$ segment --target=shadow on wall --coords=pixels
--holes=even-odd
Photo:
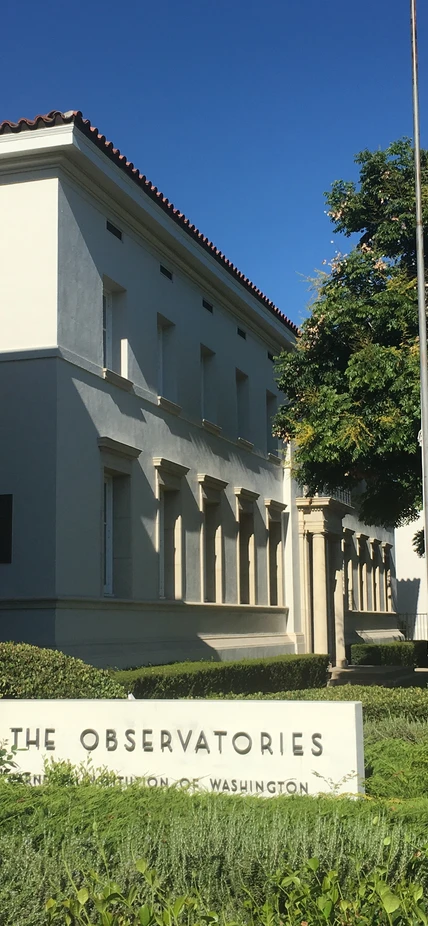
[[[418,606],[420,586],[421,583],[419,578],[415,578],[413,579],[400,579],[396,581],[397,593],[397,610],[399,613],[412,614],[416,615],[418,611]]]

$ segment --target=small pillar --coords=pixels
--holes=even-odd
[[[326,543],[326,538],[324,532],[314,532],[313,537],[313,598],[314,618],[313,622],[314,626],[314,652],[321,654],[328,654],[328,622],[327,599]]]

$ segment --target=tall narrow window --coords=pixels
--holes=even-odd
[[[215,356],[214,352],[205,346],[201,345],[200,353],[201,361],[201,418],[213,423],[217,423],[217,396],[215,378]]]
[[[12,510],[13,496],[10,494],[4,494],[0,496],[0,564],[10,564],[12,561]]]
[[[237,426],[238,436],[246,439],[250,438],[249,394],[249,380],[246,374],[236,368],[236,391],[237,413]]]
[[[159,554],[159,597],[170,599],[183,599],[185,595],[186,564],[185,559],[185,541],[181,503],[182,492],[181,491],[182,479],[189,472],[187,467],[161,457],[154,457],[153,461],[157,474],[157,488],[156,492],[159,503],[157,525],[157,537],[156,544]]]
[[[162,490],[160,496],[160,598],[177,599],[182,598],[181,568],[182,560],[182,540],[181,533],[182,529],[180,509],[180,495],[179,491]]]
[[[205,503],[204,508],[204,600],[208,602],[222,601],[222,573],[221,562],[222,558],[221,541],[220,504],[211,504]]]
[[[254,569],[255,565],[254,560],[255,547],[254,540],[254,517],[252,512],[240,511],[239,516],[239,600],[240,604],[247,604],[254,603]]]
[[[273,428],[273,419],[276,413],[277,407],[277,399],[275,395],[268,390],[266,393],[266,437],[267,453],[277,453],[278,447],[277,438],[273,436],[272,432]]]
[[[103,366],[104,370],[116,373],[125,378],[128,378],[128,346],[126,312],[126,295],[124,289],[103,290]]]
[[[103,578],[104,594],[109,595],[113,594],[113,477],[108,474],[104,474],[103,521]]]
[[[103,368],[111,370],[113,365],[113,317],[112,294],[108,292],[104,291],[103,296]]]
[[[162,396],[175,402],[177,397],[176,380],[176,361],[174,339],[175,325],[162,316],[158,315],[158,395]]]
[[[272,499],[265,499],[265,503],[267,512],[267,548],[268,570],[268,601],[271,606],[280,606],[284,604],[283,583],[283,512],[285,508],[285,504]]]

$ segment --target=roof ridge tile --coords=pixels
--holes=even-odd
[[[132,178],[146,193],[157,201],[185,231],[197,240],[199,244],[207,250],[253,295],[264,305],[287,327],[295,334],[299,334],[299,328],[254,284],[205,236],[190,221],[183,212],[179,211],[145,175],[140,173],[133,163],[127,160],[125,155],[121,153],[119,148],[115,148],[112,142],[85,118],[80,110],[70,110],[66,112],[53,110],[44,115],[37,115],[33,120],[22,118],[15,122],[5,120],[0,123],[0,135],[30,130],[36,130],[57,125],[74,123],[78,128],[112,160]]]

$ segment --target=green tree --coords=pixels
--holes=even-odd
[[[355,159],[360,169],[359,183],[336,181],[326,196],[330,217],[336,230],[357,241],[347,254],[339,254],[332,262],[328,273],[319,273],[310,315],[304,322],[296,351],[282,354],[277,365],[278,383],[287,398],[276,416],[276,434],[295,445],[295,475],[310,494],[323,489],[364,487],[357,499],[361,516],[366,523],[391,526],[415,519],[421,507],[421,456],[417,436],[420,429],[419,356],[415,239],[414,167],[412,143],[404,139],[379,152],[362,151]],[[424,222],[428,223],[428,152],[422,151],[422,166]]]

